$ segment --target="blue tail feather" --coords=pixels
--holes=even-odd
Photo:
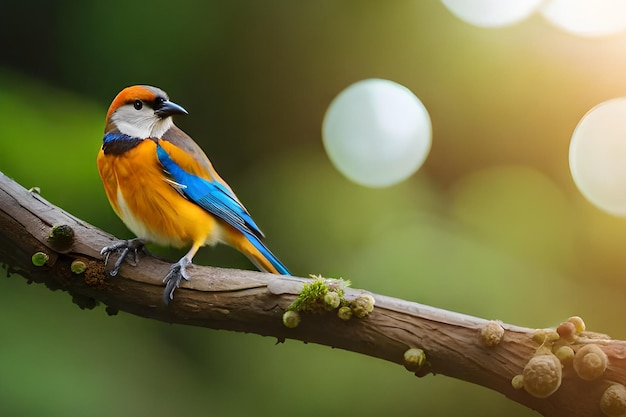
[[[280,274],[285,275],[291,275],[289,271],[282,263],[264,244],[257,236],[249,232],[245,234],[247,238],[254,246],[272,265]],[[250,256],[248,257],[260,270],[264,270],[263,266],[258,264],[255,259]]]

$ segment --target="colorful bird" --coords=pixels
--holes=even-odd
[[[101,249],[101,254],[106,255],[105,263],[113,252],[121,252],[109,275],[116,276],[123,261],[129,254],[133,254],[136,262],[138,253],[148,241],[159,245],[179,247],[191,246],[190,250],[176,263],[172,265],[164,280],[166,284],[164,300],[167,305],[182,279],[189,280],[187,268],[201,246],[222,243],[232,246],[247,256],[260,270],[289,276],[289,271],[262,242],[264,235],[229,186],[217,173],[200,147],[173,123],[172,115],[188,114],[184,108],[170,101],[167,94],[159,88],[143,85],[127,87],[115,97],[107,113],[103,144],[96,161],[106,194],[115,212],[138,238],[119,242]]]

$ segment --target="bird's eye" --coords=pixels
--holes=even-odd
[[[135,100],[133,104],[135,109],[137,110],[141,110],[143,106],[143,104],[141,100]]]

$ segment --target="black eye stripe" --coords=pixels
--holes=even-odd
[[[143,106],[143,102],[140,100],[135,100],[133,104],[134,108],[137,110],[141,110]]]

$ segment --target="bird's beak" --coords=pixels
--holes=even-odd
[[[163,118],[177,114],[188,114],[188,112],[181,106],[173,102],[166,100],[161,103],[158,107],[153,110],[158,117]]]

